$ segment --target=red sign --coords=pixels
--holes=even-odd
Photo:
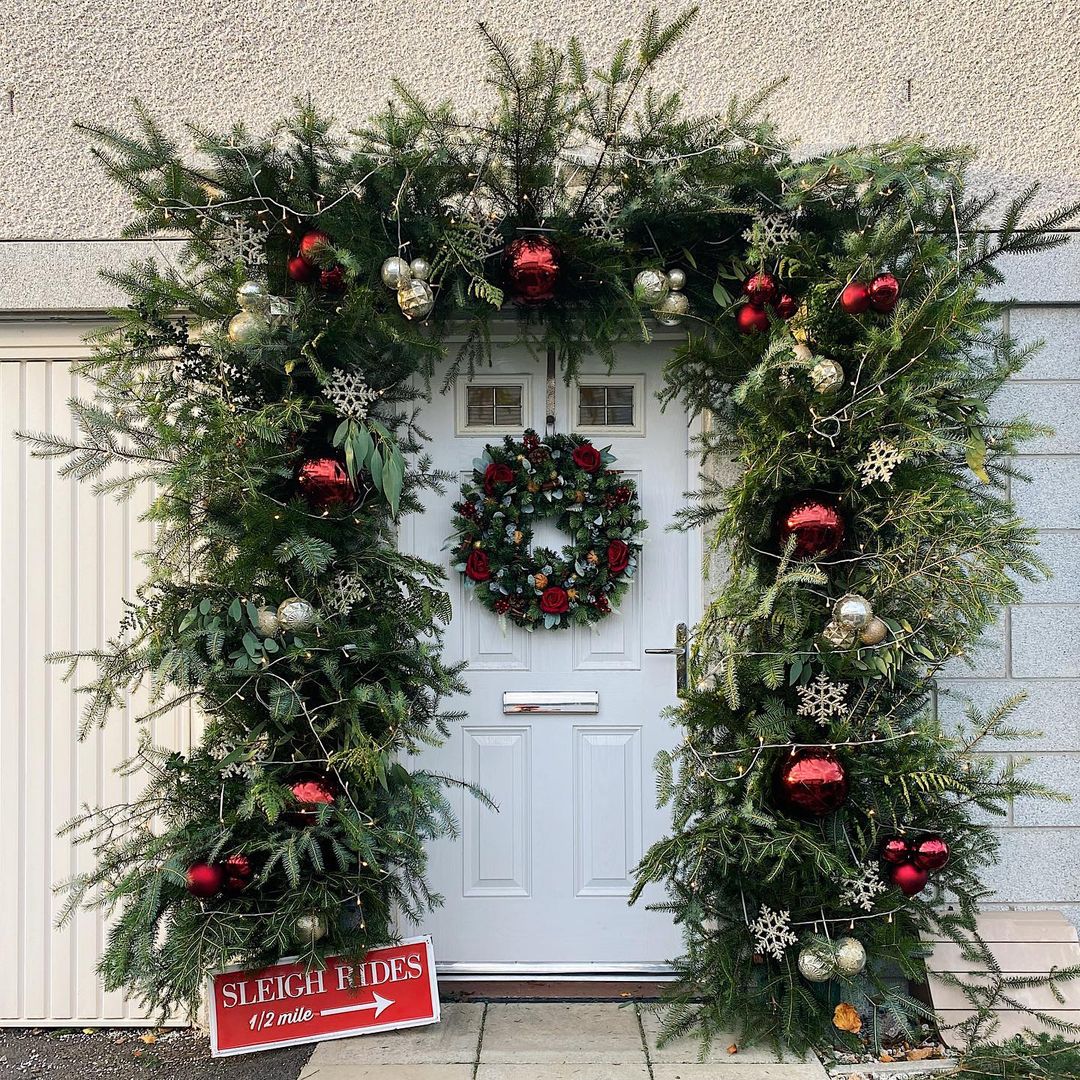
[[[216,1057],[344,1037],[371,1032],[433,1024],[441,1018],[431,937],[423,936],[393,946],[371,950],[360,965],[339,957],[328,958],[324,970],[306,970],[304,963],[289,958],[261,970],[246,971],[233,968],[210,976],[208,992],[212,1055]]]

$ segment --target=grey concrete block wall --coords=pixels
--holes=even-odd
[[[1016,714],[1016,726],[1039,730],[1043,735],[989,748],[1001,755],[1027,758],[1031,776],[1072,797],[1072,803],[1019,799],[1001,824],[1001,862],[988,877],[998,906],[1059,906],[1080,926],[1080,312],[1075,275],[1079,242],[1037,261],[1009,279],[1020,300],[1006,315],[1006,326],[1019,341],[1045,340],[1045,345],[1025,370],[1002,391],[996,408],[999,416],[1024,414],[1056,431],[1029,444],[1017,463],[1032,483],[1013,481],[1011,492],[1021,516],[1039,529],[1041,554],[1054,572],[1051,581],[1024,585],[1023,601],[1005,612],[972,669],[951,666],[938,705],[944,719],[957,715],[966,698],[984,709],[1018,692],[1028,695]]]

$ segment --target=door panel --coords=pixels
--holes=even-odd
[[[678,951],[678,934],[665,915],[626,905],[635,867],[645,849],[668,826],[667,814],[655,808],[652,762],[658,749],[672,745],[675,733],[661,712],[675,700],[675,661],[671,655],[646,655],[644,649],[672,646],[677,623],[693,621],[700,598],[696,536],[667,531],[687,486],[688,425],[682,411],[661,412],[655,398],[664,346],[627,348],[613,377],[598,365],[581,376],[588,393],[558,381],[555,430],[573,432],[572,418],[587,417],[589,438],[600,448],[610,444],[618,467],[637,483],[648,524],[639,571],[618,612],[593,627],[528,632],[500,620],[470,597],[444,548],[457,491],[486,444],[529,427],[545,432],[546,369],[522,352],[505,348],[469,394],[467,380],[426,407],[420,424],[431,434],[436,462],[460,478],[442,495],[428,495],[425,512],[403,526],[403,546],[448,568],[455,617],[447,635],[446,660],[467,659],[470,696],[451,703],[469,715],[442,748],[424,754],[421,763],[482,786],[500,807],[497,814],[467,794],[455,793],[462,836],[431,846],[431,881],[446,903],[427,920],[441,965],[460,970],[512,965],[523,973],[558,968],[651,970]],[[502,694],[554,690],[597,691],[598,714],[503,714]],[[520,400],[520,427],[510,429],[505,405]]]

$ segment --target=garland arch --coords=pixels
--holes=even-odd
[[[72,899],[119,908],[100,966],[106,988],[125,987],[155,1010],[196,1005],[207,971],[237,960],[254,965],[297,950],[309,964],[334,951],[357,955],[392,936],[393,907],[418,920],[433,902],[425,877],[425,842],[451,828],[444,779],[411,766],[409,754],[449,731],[443,698],[464,688],[429,642],[449,616],[440,569],[395,552],[393,523],[441,480],[413,420],[413,377],[431,373],[448,327],[465,328],[457,371],[486,362],[491,317],[510,306],[530,347],[554,348],[569,378],[587,352],[615,363],[618,343],[650,337],[655,318],[687,331],[666,365],[666,398],[714,418],[699,447],[705,467],[735,459],[742,472],[725,486],[711,479],[684,524],[705,526],[732,568],[694,635],[691,689],[673,716],[685,736],[659,763],[660,796],[673,805],[673,832],[644,856],[638,883],[662,882],[687,936],[664,1033],[743,1031],[745,1039],[858,1048],[860,1026],[876,1041],[884,1011],[913,1026],[927,1014],[884,974],[888,964],[919,977],[924,930],[979,945],[973,920],[997,842],[971,805],[991,811],[1046,790],[976,753],[987,738],[1008,736],[1008,706],[946,733],[926,706],[937,670],[967,649],[1042,564],[1003,492],[1010,454],[1035,431],[1029,422],[990,419],[989,399],[1026,358],[995,325],[999,257],[1048,249],[1075,207],[1031,218],[1032,191],[991,219],[993,200],[963,192],[968,151],[906,140],[796,159],[753,97],[710,116],[687,116],[678,96],[644,89],[653,68],[692,27],[692,9],[666,25],[656,16],[596,75],[575,41],[565,51],[540,43],[522,60],[485,29],[496,108],[481,121],[404,89],[348,143],[308,104],[266,135],[189,127],[182,143],[138,106],[135,133],[88,127],[98,161],[135,202],[127,237],[183,237],[176,264],[139,263],[110,277],[129,298],[82,367],[95,398],[73,404],[80,437],[30,436],[70,474],[122,495],[151,479],[162,494],[149,509],[159,537],[121,636],[89,659],[87,724],[97,725],[143,677],[157,680],[153,710],[194,699],[209,718],[201,742],[183,754],[143,744],[137,760],[151,776],[146,795],[119,817],[107,807],[72,824],[97,851],[97,867],[72,883]],[[976,1029],[992,1016],[990,997],[977,1001]],[[856,944],[837,949],[840,927]]]

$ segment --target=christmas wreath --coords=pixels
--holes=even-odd
[[[460,500],[454,504],[454,532],[450,540],[456,560],[454,565],[475,597],[496,614],[530,630],[538,626],[550,629],[596,622],[617,608],[636,570],[644,528],[635,484],[611,467],[615,456],[578,435],[552,435],[543,440],[530,429],[520,441],[506,436],[501,447],[489,445],[474,463],[473,479],[463,484]],[[572,541],[559,553],[547,548],[531,549],[534,522],[552,517]]]

